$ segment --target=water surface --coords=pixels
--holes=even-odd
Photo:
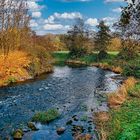
[[[121,79],[114,79],[115,74],[111,72],[102,70],[94,67],[71,68],[67,66],[62,67],[56,66],[53,73],[48,75],[44,75],[44,77],[35,81],[30,82],[9,87],[1,88],[0,91],[0,135],[5,136],[9,135],[9,134],[14,128],[18,128],[20,127],[26,129],[26,124],[34,114],[36,112],[41,111],[45,111],[50,108],[57,108],[61,114],[60,118],[53,122],[48,125],[37,124],[37,126],[40,130],[36,132],[30,132],[25,135],[23,139],[26,140],[30,139],[35,140],[48,140],[53,139],[69,140],[73,139],[72,136],[72,130],[71,132],[73,126],[83,126],[83,133],[90,133],[94,136],[95,134],[94,129],[94,125],[92,125],[92,116],[93,112],[104,111],[108,110],[107,104],[106,102],[105,93],[116,90],[120,83]],[[60,136],[57,135],[56,130],[57,127],[62,127],[62,126],[66,128],[66,132]],[[70,120],[73,121],[72,126],[67,126],[66,122]],[[87,120],[83,122],[82,118],[87,118]],[[73,118],[77,119],[72,120]]]

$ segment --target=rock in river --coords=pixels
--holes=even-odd
[[[27,126],[33,131],[37,131],[38,130],[35,125],[34,123],[30,122],[28,122]]]
[[[20,129],[18,129],[13,132],[13,136],[14,140],[21,140],[23,136],[23,131]]]
[[[66,129],[64,128],[66,127],[61,127],[57,129],[57,134],[59,135],[63,134]]]

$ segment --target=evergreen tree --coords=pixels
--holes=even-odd
[[[107,57],[107,47],[110,43],[111,39],[111,35],[109,33],[110,31],[109,26],[105,25],[105,22],[104,21],[100,21],[99,25],[97,26],[98,30],[98,31],[95,38],[95,43],[96,47],[95,47],[98,52],[99,50],[98,58],[101,59]]]
[[[79,57],[88,53],[89,51],[90,42],[88,29],[86,27],[83,20],[81,19],[77,19],[76,24],[71,28],[72,29],[68,31],[66,38],[66,43],[68,48],[70,52],[71,57]]]

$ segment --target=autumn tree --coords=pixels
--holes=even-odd
[[[121,50],[119,55],[121,58],[130,59],[135,58],[138,54],[138,50],[140,46],[140,14],[140,1],[138,0],[130,0],[128,1],[126,6],[122,8],[121,16],[119,21],[116,25],[117,28],[120,32],[121,37],[122,41]]]
[[[25,0],[1,0],[0,3],[0,47],[2,50],[4,54],[4,55],[8,55],[9,51],[15,49],[15,48],[19,49],[22,45],[21,46],[21,41],[23,44],[23,40],[27,37],[28,31],[27,32],[28,28],[29,20],[30,19],[28,13],[28,8],[27,1]]]
[[[99,59],[105,58],[107,55],[107,48],[110,43],[111,39],[109,26],[105,25],[105,22],[104,21],[100,21],[99,25],[97,26],[98,30],[97,34],[96,35],[95,40],[96,50],[99,51],[98,56]]]
[[[73,57],[79,57],[88,53],[89,53],[89,33],[87,27],[85,25],[83,20],[81,19],[77,19],[76,23],[72,28],[72,29],[67,32],[66,41],[65,41],[68,48],[70,52],[70,55]]]

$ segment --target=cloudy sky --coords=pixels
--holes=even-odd
[[[84,19],[86,25],[87,24],[92,30],[96,30],[96,25],[98,24],[99,20],[105,20],[106,24],[111,26],[118,18],[120,14],[121,10],[120,6],[123,6],[125,3],[121,0],[28,0],[29,9],[32,16],[32,20],[30,21],[30,25],[32,29],[36,31],[37,34],[42,35],[46,34],[47,33],[53,33],[55,34],[64,33],[73,25],[76,18],[80,18]]]

